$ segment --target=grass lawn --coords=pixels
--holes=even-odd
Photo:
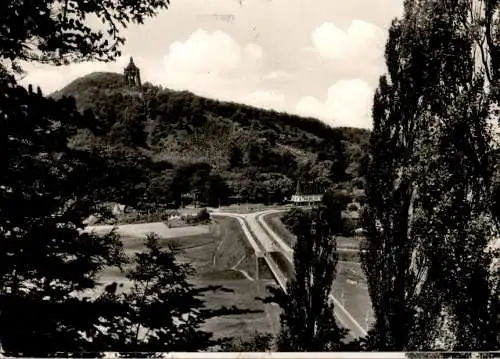
[[[238,220],[234,218],[224,217],[217,217],[214,221],[217,225],[218,234],[217,235],[220,239],[217,250],[214,253],[214,257],[213,259],[215,268],[222,269],[227,268],[231,268],[246,256],[253,256],[253,250],[251,246],[248,242],[241,228],[241,226]]]
[[[117,233],[123,237],[128,239],[133,238],[143,238],[148,233],[157,233],[160,238],[177,238],[197,235],[208,234],[211,230],[209,225],[204,225],[183,227],[169,228],[164,222],[154,222],[150,223],[143,223],[115,225],[109,225],[89,226],[85,228],[86,232],[94,231],[98,234],[102,234],[109,233],[112,229],[116,228]]]
[[[371,308],[371,301],[366,288],[358,285],[353,284],[345,279],[342,275],[339,275],[334,282],[331,293],[342,303],[344,307],[363,328],[367,329],[367,317],[369,321],[373,315]],[[344,296],[344,300],[342,300],[342,292]]]
[[[360,262],[360,257],[359,252],[350,250],[344,250],[341,248],[337,248],[337,252],[339,261]]]
[[[279,308],[271,304],[264,304],[254,298],[258,296],[265,296],[265,287],[269,284],[269,280],[249,280],[255,278],[255,258],[237,220],[232,218],[222,217],[214,220],[211,226],[199,226],[204,229],[196,229],[190,234],[186,229],[195,227],[185,227],[182,237],[174,237],[170,235],[161,236],[160,244],[164,246],[174,242],[182,252],[178,258],[180,262],[189,262],[197,271],[191,282],[198,286],[219,285],[232,291],[207,292],[204,299],[207,307],[212,308],[223,306],[231,307],[236,306],[242,309],[259,310],[259,313],[236,315],[210,319],[203,329],[213,332],[215,337],[235,336],[249,339],[256,331],[276,333],[279,327]],[[115,281],[123,285],[123,289],[130,287],[130,283],[118,269],[108,268],[103,271],[101,283],[106,284]],[[131,256],[144,248],[143,238],[136,235],[122,236],[126,254]],[[196,232],[206,231],[203,235]],[[141,233],[141,231],[136,231],[132,234]],[[243,271],[251,278],[244,276]]]
[[[356,249],[359,249],[363,239],[364,238],[356,236],[352,237],[336,236],[337,242],[338,249],[339,248]]]
[[[205,296],[205,303],[210,308],[215,308],[223,305],[229,307],[236,306],[246,309],[261,311],[256,313],[215,318],[208,321],[203,329],[213,332],[216,337],[236,336],[245,339],[252,337],[255,331],[277,333],[279,329],[279,307],[273,304],[264,304],[255,297],[266,297],[266,286],[275,284],[270,272],[264,263],[260,263],[259,280],[251,280],[256,278],[256,260],[251,247],[247,241],[239,223],[235,218],[217,217],[210,226],[202,226],[204,233],[184,231],[180,237],[169,235],[161,236],[160,244],[165,246],[169,243],[175,243],[182,252],[178,260],[190,263],[197,271],[196,275],[192,278],[192,282],[199,286],[220,285],[231,291],[208,292]],[[340,300],[343,291],[346,308],[362,326],[365,326],[365,318],[371,307],[365,279],[360,266],[356,261],[357,253],[347,252],[340,255],[338,259],[351,261],[339,263],[337,277],[334,283],[332,293]],[[142,231],[136,231],[131,235],[121,237],[127,254],[132,255],[144,248],[143,239],[136,234]],[[127,288],[130,284],[120,271],[110,268],[103,272],[103,283],[115,281]],[[283,237],[283,233],[291,234],[280,221],[281,213],[265,215],[265,220],[277,234]],[[340,237],[346,248],[353,248],[359,240],[350,237]],[[281,234],[276,228],[284,229]]]
[[[373,315],[371,308],[371,303],[366,282],[366,278],[362,270],[359,262],[340,262],[337,266],[337,275],[333,285],[331,293],[342,303],[342,293],[344,297],[344,306],[347,310],[366,331],[367,325],[366,321],[367,315],[370,320]]]
[[[359,262],[339,262],[337,265],[337,274],[344,277],[347,280],[354,282],[358,285],[365,287],[367,286],[366,277],[363,271]]]
[[[235,293],[227,293],[223,292],[211,293],[206,299],[206,305],[210,308],[215,308],[222,305],[229,307],[234,305],[252,310],[258,310],[263,312],[251,314],[229,316],[212,319],[206,322],[204,329],[213,333],[217,337],[239,336],[247,339],[251,338],[255,331],[277,333],[279,329],[279,313],[278,308],[271,304],[264,304],[255,298],[266,296],[266,286],[271,283],[267,281],[229,280],[222,282],[218,278],[214,280],[206,279],[199,284],[208,285],[215,285],[222,284],[225,288],[233,290]]]

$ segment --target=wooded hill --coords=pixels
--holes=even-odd
[[[177,92],[147,83],[140,90],[128,88],[121,74],[99,72],[80,77],[50,97],[72,102],[68,97],[73,97],[77,108],[82,114],[77,134],[72,138],[72,146],[89,151],[94,157],[106,160],[107,175],[96,173],[96,182],[106,199],[117,200],[134,206],[167,204],[177,206],[195,199],[203,204],[214,205],[231,201],[270,203],[279,203],[294,192],[297,181],[314,182],[326,188],[340,182],[362,187],[361,175],[363,159],[370,131],[353,128],[332,128],[315,119],[260,109],[244,105],[207,99],[185,91]]]

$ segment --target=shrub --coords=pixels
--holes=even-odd
[[[352,181],[352,186],[355,188],[360,189],[364,189],[364,180],[361,178],[357,178]]]
[[[354,221],[351,219],[349,218],[345,218],[343,222],[342,235],[347,237],[354,236],[356,227]]]
[[[348,211],[353,212],[355,212],[359,210],[358,205],[354,203],[350,203],[347,207]]]
[[[196,219],[198,222],[199,223],[205,223],[210,221],[210,214],[206,208],[204,208],[197,214]]]

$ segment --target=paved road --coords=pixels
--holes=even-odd
[[[260,226],[265,230],[267,235],[273,240],[280,249],[283,254],[289,262],[293,263],[293,249],[280,237],[273,231],[264,219],[265,215],[273,213],[283,212],[279,210],[270,210],[268,211],[259,213],[255,215]]]
[[[284,242],[267,224],[263,219],[264,215],[272,213],[281,212],[278,210],[268,210],[255,213],[241,214],[218,212],[212,212],[212,215],[226,216],[235,218],[239,218],[240,223],[243,227],[249,241],[254,241],[254,239],[248,230],[249,229],[255,235],[255,239],[263,249],[264,252],[269,252],[278,251],[282,252],[287,260],[293,265],[293,249]],[[329,297],[335,304],[334,308],[336,317],[342,325],[350,330],[350,335],[355,338],[366,336],[366,331],[344,307],[341,302],[330,293]],[[273,272],[278,268],[272,259],[264,253],[264,257]],[[283,274],[275,273],[281,287],[287,290],[282,281]],[[247,230],[245,231],[246,226]]]
[[[245,219],[247,224],[249,225],[250,229],[262,245],[265,252],[274,252],[281,251],[279,247],[275,243],[272,238],[269,237],[265,231],[258,221],[258,219],[262,214],[261,212],[259,213],[252,213],[247,215]]]

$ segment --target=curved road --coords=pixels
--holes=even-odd
[[[275,275],[281,287],[286,291],[286,286],[282,279],[284,276],[270,257],[265,253],[272,252],[281,252],[289,262],[293,265],[293,249],[278,236],[263,219],[264,215],[284,211],[282,210],[267,210],[262,212],[239,214],[214,211],[210,214],[216,216],[223,216],[235,218],[239,221],[247,238],[254,248],[257,243],[258,250],[256,250],[256,255],[263,255],[271,270]],[[363,337],[367,334],[365,330],[334,296],[330,293],[329,297],[334,303],[334,314],[341,324],[348,329],[351,336],[355,338]]]

